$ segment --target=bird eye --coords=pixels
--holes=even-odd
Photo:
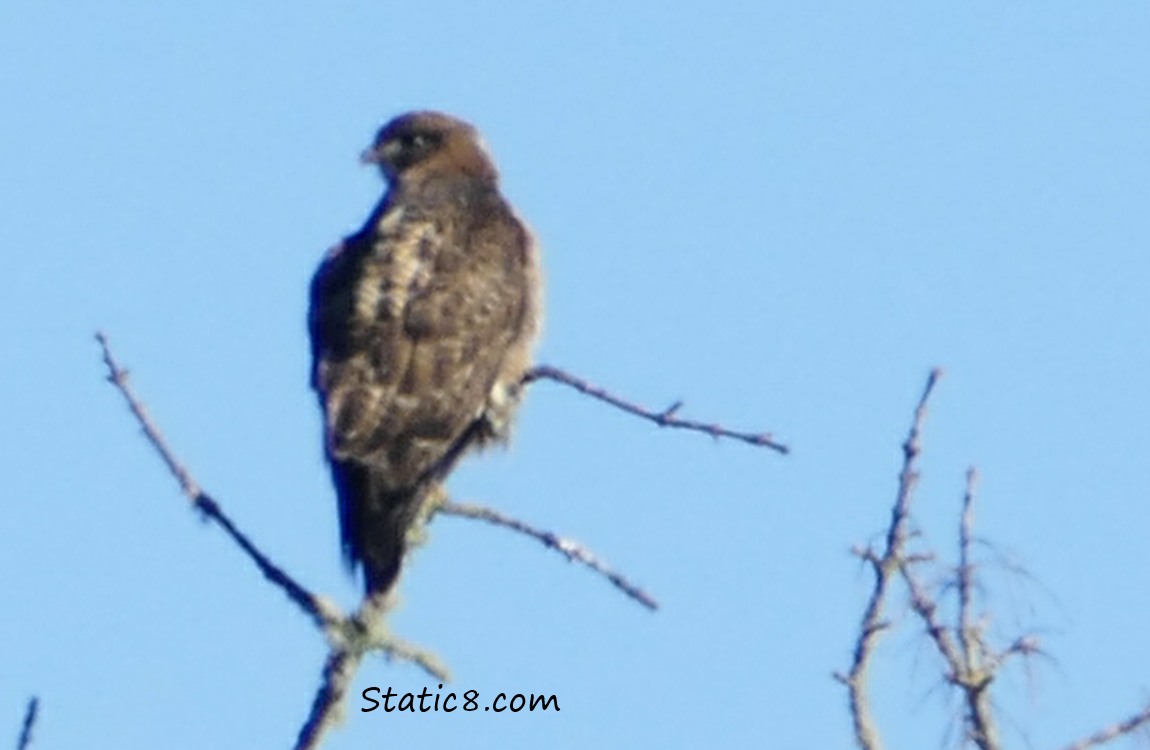
[[[407,148],[418,149],[424,148],[428,142],[428,138],[422,134],[405,134],[402,138],[403,145]]]

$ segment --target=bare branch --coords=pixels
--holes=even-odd
[[[999,652],[987,655],[986,660],[986,670],[991,673],[997,674],[1010,659],[1016,656],[1020,656],[1024,658],[1036,655],[1045,655],[1037,638],[1033,635],[1025,635],[1017,638],[1006,648]]]
[[[451,681],[450,673],[434,654],[398,638],[387,629],[385,615],[393,603],[394,591],[390,591],[381,599],[371,596],[365,597],[356,613],[345,621],[342,628],[336,633],[329,632],[333,650],[350,650],[357,653],[378,653],[388,660],[409,662],[421,668],[431,676],[443,682]]]
[[[770,433],[757,433],[733,431],[717,424],[679,418],[675,416],[684,404],[679,400],[662,411],[656,412],[616,396],[601,387],[592,384],[559,368],[547,365],[540,365],[531,369],[522,380],[524,384],[546,379],[564,384],[584,394],[609,404],[626,412],[652,422],[661,427],[677,428],[707,434],[715,438],[730,438],[756,446],[764,447],[786,455],[790,450],[786,445],[776,442]]]
[[[297,738],[295,750],[311,750],[318,747],[324,735],[341,720],[343,702],[361,662],[363,654],[339,649],[330,652],[323,670],[321,686],[317,692],[310,712]]]
[[[957,573],[957,586],[959,601],[959,634],[963,644],[963,648],[969,665],[972,659],[977,657],[975,644],[973,640],[975,631],[972,601],[973,581],[973,566],[971,562],[971,547],[973,535],[974,499],[978,476],[976,468],[972,467],[967,471],[959,530],[959,565]]]
[[[366,596],[356,613],[325,631],[331,648],[321,675],[321,684],[314,697],[311,709],[297,737],[295,750],[310,750],[318,747],[326,733],[342,720],[345,699],[364,656],[369,653],[379,653],[389,660],[409,662],[421,668],[431,676],[441,682],[449,682],[452,677],[435,655],[396,638],[387,630],[384,617],[392,602],[390,593],[381,598]]]
[[[608,579],[613,585],[630,597],[649,609],[654,610],[658,608],[658,604],[651,596],[605,564],[593,553],[577,542],[559,536],[551,532],[539,529],[487,507],[474,504],[443,501],[436,510],[449,515],[480,520],[530,536],[549,548],[562,553],[569,561],[581,563]]]
[[[1085,750],[1105,744],[1112,740],[1132,733],[1142,727],[1150,725],[1150,703],[1139,712],[1121,721],[1102,729],[1088,737],[1066,746],[1065,750]]]
[[[202,493],[198,484],[170,450],[165,440],[144,406],[134,395],[128,383],[128,372],[119,365],[112,355],[107,337],[103,332],[96,332],[95,337],[102,349],[103,361],[108,370],[107,380],[118,389],[125,399],[130,410],[137,420],[150,444],[154,447],[169,470],[179,483],[183,492],[195,504]]]
[[[972,466],[967,473],[959,530],[959,568],[957,572],[957,586],[959,598],[958,631],[962,646],[963,662],[959,685],[963,691],[967,707],[967,718],[971,738],[981,750],[997,750],[1000,745],[988,689],[997,672],[993,665],[986,663],[998,661],[993,659],[988,660],[982,627],[976,624],[973,608],[974,567],[971,561],[971,549],[973,537],[974,501],[978,477],[977,470]]]
[[[897,494],[886,536],[885,551],[880,555],[869,548],[859,556],[871,562],[875,575],[874,586],[861,621],[850,670],[847,675],[837,675],[848,688],[850,709],[856,742],[862,750],[879,750],[882,745],[870,706],[867,679],[868,668],[876,643],[887,626],[883,614],[890,585],[901,569],[905,568],[906,544],[913,488],[917,480],[916,461],[921,450],[920,435],[929,398],[942,373],[940,368],[931,371],[915,411],[907,438],[903,445],[904,460],[899,474]]]
[[[21,732],[18,739],[17,750],[26,750],[31,746],[34,727],[38,717],[39,705],[38,697],[32,696],[28,702],[23,722]]]
[[[958,601],[957,624],[950,628],[938,618],[936,601],[908,566],[903,566],[902,574],[910,592],[912,610],[922,619],[928,635],[948,668],[947,680],[962,692],[966,708],[964,719],[970,739],[982,750],[998,750],[1000,745],[988,687],[997,675],[997,666],[1018,646],[1017,654],[1031,642],[1021,638],[998,658],[988,651],[985,641],[982,626],[976,622],[973,600],[975,581],[971,553],[973,541],[973,506],[977,476],[976,470],[971,468],[967,473],[959,532],[959,562],[955,584]]]
[[[179,483],[184,494],[204,517],[218,525],[249,557],[268,580],[279,587],[322,628],[333,626],[339,618],[331,612],[331,607],[323,602],[276,565],[244,535],[224,513],[217,502],[208,495],[174,454],[143,404],[135,395],[129,383],[128,372],[120,366],[111,352],[107,337],[102,332],[95,335],[102,349],[103,360],[108,370],[107,380],[121,393],[144,433],[145,437],[160,456],[169,470]]]
[[[894,554],[902,551],[905,545],[906,529],[909,518],[913,488],[918,479],[916,461],[921,452],[921,432],[930,395],[943,373],[941,369],[937,368],[931,371],[919,401],[915,409],[911,427],[906,440],[902,447],[904,458],[898,481],[898,489],[886,540],[887,552],[886,558],[894,559]]]
[[[909,590],[912,610],[922,619],[929,637],[946,664],[949,671],[948,680],[956,685],[960,682],[964,670],[962,653],[952,639],[950,630],[938,619],[938,605],[922,583],[908,567],[904,566],[901,572]]]
[[[99,333],[96,337],[101,346],[109,382],[121,393],[142,429],[147,440],[158,453],[194,507],[223,530],[253,561],[265,578],[283,590],[313,621],[325,634],[331,647],[322,675],[321,686],[314,699],[310,713],[298,737],[297,748],[316,748],[323,735],[338,720],[345,696],[364,655],[370,652],[378,652],[390,659],[412,662],[443,682],[450,679],[447,671],[433,655],[391,636],[382,625],[386,604],[366,598],[357,614],[351,617],[344,615],[335,605],[312,593],[270,560],[231,520],[205,491],[176,457],[142,403],[135,395],[129,383],[128,374],[114,359],[106,335]]]
[[[453,679],[450,672],[434,653],[397,639],[391,639],[387,643],[376,647],[388,661],[407,662],[419,667],[426,673],[440,682],[449,682]]]
[[[990,688],[1004,665],[1014,657],[1028,657],[1042,653],[1038,640],[1032,635],[1021,636],[999,651],[988,646],[988,614],[980,613],[976,597],[978,578],[973,549],[978,542],[974,533],[974,512],[978,475],[975,468],[968,469],[958,528],[958,564],[951,579],[940,587],[941,596],[953,592],[957,603],[953,623],[944,622],[934,591],[915,573],[919,563],[933,561],[931,552],[907,552],[912,491],[917,480],[916,460],[920,452],[920,433],[928,398],[941,372],[932,372],[917,408],[907,440],[903,446],[904,460],[899,479],[899,488],[887,533],[885,549],[881,553],[870,547],[851,550],[870,566],[876,575],[874,589],[863,616],[850,674],[835,676],[848,687],[856,742],[862,750],[878,750],[881,744],[867,698],[866,669],[879,635],[890,626],[881,616],[892,578],[900,575],[908,590],[911,608],[924,625],[926,633],[945,665],[947,681],[961,694],[964,706],[963,719],[967,739],[981,750],[999,750],[1001,746]],[[1085,750],[1150,725],[1150,704],[1141,711],[1069,746],[1065,750]]]

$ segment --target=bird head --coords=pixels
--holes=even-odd
[[[427,111],[418,111],[400,115],[380,128],[371,146],[361,153],[360,162],[378,165],[388,182],[392,183],[416,176],[443,173],[464,173],[495,179],[496,171],[474,127],[463,121],[442,113]]]

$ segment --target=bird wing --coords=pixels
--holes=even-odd
[[[394,208],[383,213],[374,230],[351,237],[329,255],[314,279],[311,322],[315,364],[313,382],[325,406],[329,456],[334,460],[352,459],[377,468],[390,487],[409,486],[430,474],[453,455],[455,447],[480,416],[504,358],[523,323],[527,303],[526,236],[521,226],[506,211],[484,216],[484,221],[435,219]]]

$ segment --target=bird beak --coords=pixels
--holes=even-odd
[[[359,156],[359,162],[364,165],[381,164],[381,154],[373,147],[369,147],[361,152]]]
[[[394,140],[390,140],[380,144],[374,144],[363,151],[360,155],[359,159],[362,164],[366,164],[383,165],[392,162],[400,152],[401,148],[400,144]]]

